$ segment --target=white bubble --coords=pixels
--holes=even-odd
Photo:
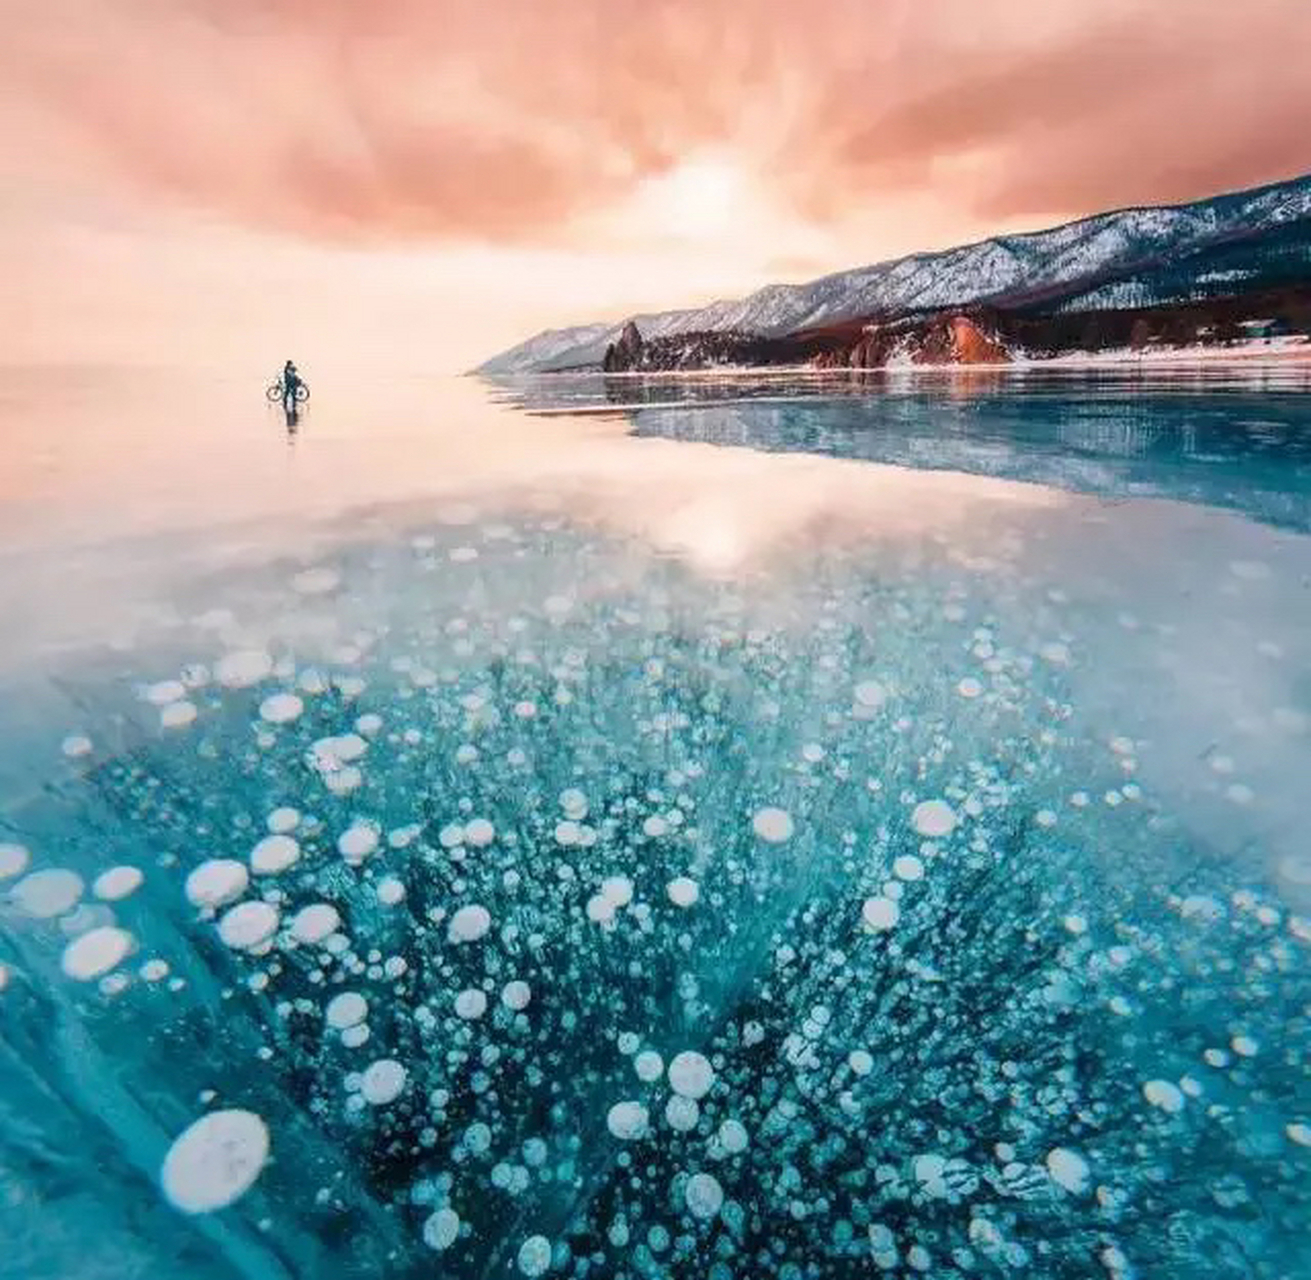
[[[213,1112],[198,1119],[174,1141],[162,1166],[161,1183],[165,1196],[178,1209],[187,1213],[209,1212],[232,1204],[252,1186],[267,1161],[271,1144],[267,1128],[260,1116],[248,1111],[232,1109]]]
[[[30,859],[29,850],[20,843],[0,843],[0,880],[11,878],[23,872],[26,868]]]
[[[607,1126],[610,1132],[615,1138],[626,1141],[637,1140],[645,1137],[649,1129],[649,1114],[647,1109],[640,1101],[623,1101],[613,1105],[607,1115]]]
[[[670,1127],[679,1132],[691,1132],[699,1122],[700,1109],[696,1100],[675,1094],[668,1099],[665,1108],[665,1118]]]
[[[337,843],[338,851],[348,863],[359,865],[375,852],[378,846],[380,837],[379,829],[372,823],[356,821],[339,836]]]
[[[1086,1160],[1078,1153],[1067,1148],[1058,1147],[1051,1150],[1046,1157],[1046,1167],[1053,1180],[1070,1192],[1080,1194],[1087,1190],[1090,1177],[1090,1170]]]
[[[269,831],[278,834],[285,834],[295,830],[299,824],[301,819],[300,813],[297,809],[287,806],[282,806],[272,811],[265,822]]]
[[[674,1092],[686,1098],[699,1099],[708,1092],[714,1082],[714,1070],[709,1060],[696,1051],[686,1050],[675,1056],[668,1066],[668,1077]]]
[[[886,701],[887,695],[885,687],[877,681],[867,680],[856,684],[854,691],[855,700],[862,708],[873,709],[878,708]]]
[[[198,907],[218,907],[236,900],[245,892],[249,879],[247,869],[242,863],[228,859],[209,859],[197,866],[189,875],[185,883],[184,894],[192,904]]]
[[[325,1019],[328,1025],[338,1030],[344,1030],[363,1022],[368,1015],[368,1002],[363,996],[355,992],[342,992],[334,997],[327,1005],[325,1011]]]
[[[91,753],[94,745],[88,736],[76,734],[65,738],[61,745],[62,754],[71,759],[83,757]]]
[[[94,895],[104,901],[118,901],[130,896],[143,882],[144,876],[138,867],[124,865],[111,868],[101,873],[93,883],[92,888]]]
[[[160,723],[163,728],[181,728],[193,722],[197,717],[198,711],[194,703],[186,700],[171,703],[162,709],[160,713]]]
[[[794,832],[794,825],[790,814],[780,808],[766,807],[758,811],[753,818],[753,830],[760,839],[770,843],[781,843],[790,839]]]
[[[78,937],[65,948],[61,960],[61,967],[66,975],[77,980],[88,981],[99,977],[113,970],[131,950],[133,943],[132,935],[122,929],[110,925],[92,929]]]
[[[611,876],[602,881],[599,891],[599,895],[615,908],[620,908],[628,905],[632,900],[634,892],[633,882],[626,876]]]
[[[302,699],[297,695],[287,692],[281,692],[270,696],[264,699],[260,706],[259,713],[262,719],[273,724],[282,724],[292,722],[302,714],[304,707]]]
[[[1052,665],[1062,666],[1069,665],[1071,659],[1070,650],[1066,644],[1059,642],[1049,642],[1042,645],[1039,649],[1039,655],[1043,660]]]
[[[255,950],[272,938],[277,929],[280,917],[277,908],[268,903],[260,901],[247,901],[231,908],[221,917],[218,926],[219,938],[230,948],[241,950]]]
[[[228,688],[243,688],[259,683],[271,674],[274,662],[267,652],[251,649],[231,652],[220,658],[214,669],[215,679]]]
[[[567,818],[577,821],[584,819],[588,813],[589,805],[587,798],[581,790],[570,788],[560,793],[559,802]]]
[[[983,685],[979,680],[973,677],[963,677],[957,685],[957,692],[963,697],[970,699],[979,697],[983,691]]]
[[[869,1075],[873,1069],[874,1059],[867,1051],[858,1049],[851,1051],[848,1057],[848,1063],[851,1069],[856,1075],[861,1077]]]
[[[918,856],[906,854],[896,858],[893,865],[893,874],[902,880],[912,882],[921,880],[925,873],[924,863]]]
[[[377,1106],[390,1103],[403,1091],[407,1078],[406,1069],[395,1059],[381,1059],[372,1063],[362,1074],[360,1084],[360,1093],[369,1104]]]
[[[1175,1114],[1181,1111],[1185,1104],[1185,1098],[1180,1089],[1171,1082],[1158,1079],[1149,1081],[1142,1087],[1143,1094],[1148,1103],[1170,1114]]]
[[[896,926],[900,917],[900,908],[896,902],[885,896],[874,896],[865,901],[862,908],[862,918],[867,927],[877,932],[890,930]]]
[[[1258,1044],[1251,1036],[1241,1035],[1236,1035],[1231,1039],[1230,1046],[1234,1053],[1242,1057],[1251,1057],[1256,1055],[1259,1050]]]
[[[166,680],[147,686],[143,691],[142,696],[144,700],[156,706],[163,707],[170,703],[184,698],[187,692],[186,687],[180,680]]]
[[[673,904],[681,908],[688,908],[692,906],[699,900],[700,890],[696,881],[686,876],[679,876],[670,881],[667,887],[667,891],[669,898]]]
[[[425,1244],[436,1251],[443,1251],[451,1246],[459,1236],[461,1221],[457,1213],[448,1206],[435,1211],[425,1221],[422,1234]]]
[[[636,1055],[634,1059],[634,1068],[639,1078],[648,1083],[658,1080],[664,1071],[664,1063],[660,1054],[652,1050],[644,1050]]]
[[[487,909],[480,904],[470,904],[458,909],[451,918],[448,928],[448,939],[454,943],[463,943],[472,942],[482,938],[491,927],[491,916]]]
[[[535,1235],[525,1240],[518,1251],[517,1266],[523,1275],[531,1278],[544,1275],[550,1267],[551,1257],[551,1244],[545,1236]]]
[[[597,924],[606,924],[612,921],[615,913],[616,907],[613,901],[606,897],[601,892],[590,897],[585,908],[588,919]]]
[[[491,844],[495,837],[495,828],[490,821],[480,818],[475,818],[466,824],[464,828],[464,839],[467,844],[474,847],[483,847]]]
[[[477,1020],[483,1016],[487,1007],[487,998],[484,992],[476,988],[468,988],[458,993],[454,1001],[454,1009],[457,1016],[463,1020]]]
[[[918,803],[912,814],[912,826],[917,833],[926,838],[939,838],[947,836],[954,830],[958,820],[954,810],[944,801],[935,799]]]
[[[697,1173],[689,1178],[685,1187],[685,1199],[688,1209],[695,1217],[705,1220],[715,1217],[722,1207],[724,1195],[721,1185],[712,1175],[705,1173]]]
[[[381,904],[387,906],[395,906],[402,902],[406,895],[406,889],[404,883],[396,877],[388,876],[380,880],[375,887],[375,895]]]
[[[1288,1139],[1297,1145],[1304,1147],[1311,1147],[1311,1126],[1304,1123],[1291,1123],[1285,1126],[1285,1132]]]
[[[749,1146],[749,1137],[746,1129],[739,1121],[730,1118],[723,1121],[717,1132],[718,1145],[725,1154],[730,1155],[739,1154]]]
[[[531,989],[528,983],[521,980],[513,980],[505,984],[501,994],[502,1003],[508,1008],[514,1011],[520,1011],[527,1007],[531,1000]]]
[[[253,872],[262,875],[277,875],[295,865],[300,858],[300,846],[294,838],[284,834],[273,834],[262,839],[253,848],[250,855],[250,862]]]
[[[290,926],[292,934],[298,941],[308,944],[315,944],[321,942],[338,929],[342,920],[336,908],[327,903],[316,903],[304,907],[295,915]]]
[[[11,888],[12,899],[21,911],[35,918],[46,919],[61,915],[73,908],[81,898],[85,884],[80,876],[68,869],[48,869],[29,873]]]

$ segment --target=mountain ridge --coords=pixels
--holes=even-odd
[[[830,273],[799,284],[769,283],[741,299],[718,299],[702,307],[640,313],[615,322],[599,322],[544,331],[484,362],[473,372],[488,376],[602,366],[606,349],[618,339],[626,324],[636,323],[646,340],[692,333],[748,332],[767,339],[856,319],[979,304],[1021,292],[1060,289],[1101,273],[1109,279],[1142,270],[1146,263],[1222,243],[1226,236],[1267,229],[1311,215],[1311,173],[1275,182],[1176,205],[1129,205],[1047,228],[1008,233],[941,250],[919,252]]]

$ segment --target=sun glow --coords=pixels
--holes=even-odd
[[[686,160],[664,174],[647,179],[636,193],[636,203],[647,222],[673,237],[689,240],[714,240],[722,238],[751,213],[752,193],[749,176],[731,161],[715,156],[700,156]]]

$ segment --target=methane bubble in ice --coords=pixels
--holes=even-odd
[[[758,811],[753,817],[753,828],[756,834],[761,840],[771,843],[781,843],[786,841],[792,836],[794,828],[791,816],[784,810],[774,807],[767,807]]]
[[[879,708],[886,700],[887,694],[883,685],[873,680],[865,680],[856,684],[854,691],[855,701],[863,708],[871,710]]]
[[[290,928],[293,935],[298,941],[307,944],[315,944],[321,942],[338,929],[341,923],[341,918],[336,908],[327,903],[316,903],[304,907],[293,917]]]
[[[363,996],[354,992],[343,992],[334,997],[328,1004],[325,1010],[325,1019],[329,1025],[338,1030],[344,1030],[363,1022],[368,1013],[368,1004]]]
[[[425,1220],[422,1233],[425,1244],[437,1251],[444,1251],[456,1242],[459,1236],[461,1221],[457,1213],[448,1206],[434,1212]]]
[[[639,1101],[623,1101],[613,1105],[607,1115],[607,1126],[610,1132],[615,1138],[626,1141],[640,1139],[648,1133],[649,1119],[647,1108]]]
[[[384,1105],[394,1100],[403,1091],[407,1077],[407,1072],[401,1064],[393,1059],[381,1059],[372,1063],[362,1074],[360,1085],[360,1093],[369,1104],[377,1106]]]
[[[1078,1153],[1067,1148],[1058,1147],[1051,1150],[1046,1157],[1046,1166],[1052,1179],[1068,1191],[1079,1194],[1087,1190],[1090,1177],[1089,1167],[1085,1159]]]
[[[94,895],[104,901],[117,901],[127,898],[142,884],[144,876],[138,867],[124,865],[111,868],[101,873],[93,883],[92,890]]]
[[[173,1206],[183,1212],[193,1214],[217,1210],[233,1203],[253,1185],[268,1159],[270,1148],[268,1128],[259,1116],[247,1110],[227,1109],[209,1113],[196,1121],[174,1141],[165,1158],[160,1175],[164,1194]]]
[[[482,938],[491,927],[491,916],[487,909],[479,904],[470,904],[458,909],[451,918],[448,929],[449,941],[457,943],[468,943]]]
[[[238,950],[255,950],[270,940],[276,931],[279,923],[279,911],[272,905],[262,901],[247,901],[231,908],[219,919],[218,930],[220,938],[229,947]]]
[[[521,980],[512,980],[505,985],[502,991],[501,998],[504,1005],[514,1011],[521,1011],[527,1007],[531,999],[531,990],[529,984]]]
[[[30,859],[30,854],[25,846],[15,843],[0,843],[0,880],[11,878],[20,874],[25,870]]]
[[[223,685],[230,688],[242,688],[254,685],[267,678],[272,673],[273,661],[269,654],[263,651],[251,649],[231,652],[219,659],[214,668],[215,678]]]
[[[301,819],[300,813],[295,807],[282,806],[273,810],[268,816],[266,824],[269,831],[276,834],[286,834],[295,830],[299,824]]]
[[[464,830],[464,838],[466,843],[473,847],[484,847],[491,844],[496,836],[493,824],[486,819],[476,818],[466,824]]]
[[[671,1087],[677,1095],[696,1100],[704,1096],[712,1086],[714,1079],[714,1071],[709,1060],[696,1051],[686,1050],[675,1056],[668,1066],[668,1076]]]
[[[1157,1079],[1146,1082],[1143,1087],[1143,1095],[1151,1105],[1171,1114],[1180,1112],[1185,1104],[1184,1095],[1176,1085],[1168,1081]]]
[[[247,888],[249,878],[247,869],[244,864],[230,859],[210,859],[200,864],[188,875],[184,888],[185,896],[194,906],[214,908],[225,905],[240,898]]]
[[[957,817],[951,806],[944,801],[935,799],[922,802],[916,805],[912,815],[912,826],[917,833],[927,838],[940,838],[949,835],[954,829],[957,823]]]
[[[457,994],[454,1003],[454,1008],[457,1016],[466,1021],[476,1020],[482,1017],[487,1007],[487,999],[485,993],[476,988],[468,988]]]
[[[294,866],[300,857],[300,847],[296,840],[286,834],[274,834],[264,838],[255,845],[250,855],[251,870],[260,875],[276,875]]]
[[[900,918],[900,909],[896,901],[884,896],[874,896],[865,901],[862,908],[862,918],[867,926],[876,932],[890,930],[896,926]]]
[[[187,699],[171,703],[162,709],[160,713],[160,723],[163,728],[180,728],[190,724],[197,718],[198,710],[194,703]]]
[[[634,1069],[639,1078],[645,1082],[650,1083],[659,1079],[664,1072],[664,1063],[660,1054],[652,1050],[644,1050],[636,1055],[634,1059]]]
[[[61,958],[61,966],[65,974],[74,979],[88,981],[99,977],[113,970],[129,952],[133,944],[132,936],[124,930],[113,926],[101,926],[83,933],[66,947]]]
[[[261,719],[273,724],[283,724],[292,722],[302,714],[304,707],[302,699],[297,695],[287,692],[283,692],[266,697],[259,708]]]
[[[697,1173],[689,1178],[685,1187],[685,1201],[690,1212],[697,1218],[708,1219],[715,1217],[723,1206],[724,1194],[721,1186],[717,1179],[708,1173]]]
[[[670,881],[667,887],[668,897],[675,906],[686,908],[693,906],[698,900],[700,891],[697,882],[686,876],[679,876]]]
[[[71,910],[81,898],[84,888],[82,877],[67,869],[47,869],[30,873],[14,885],[10,892],[16,905],[29,916],[42,919],[53,918]]]
[[[379,843],[380,835],[378,828],[374,824],[363,822],[356,822],[346,829],[340,836],[337,842],[338,850],[347,862],[356,865],[361,864],[376,851]]]
[[[525,1276],[532,1278],[544,1275],[550,1267],[551,1259],[551,1243],[545,1236],[535,1235],[526,1239],[520,1247],[517,1257],[518,1270]]]

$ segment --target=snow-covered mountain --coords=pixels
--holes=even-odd
[[[780,335],[863,317],[982,302],[1022,291],[1035,291],[1130,271],[1136,266],[1190,251],[1239,232],[1271,227],[1289,220],[1311,216],[1311,174],[1287,181],[1179,206],[1131,208],[1093,216],[1046,230],[999,237],[943,251],[918,254],[841,272],[799,285],[769,284],[744,299],[716,301],[705,307],[630,316],[648,340],[677,333],[733,330]],[[625,321],[546,331],[486,361],[476,372],[490,376],[599,365],[607,346],[618,339]]]

